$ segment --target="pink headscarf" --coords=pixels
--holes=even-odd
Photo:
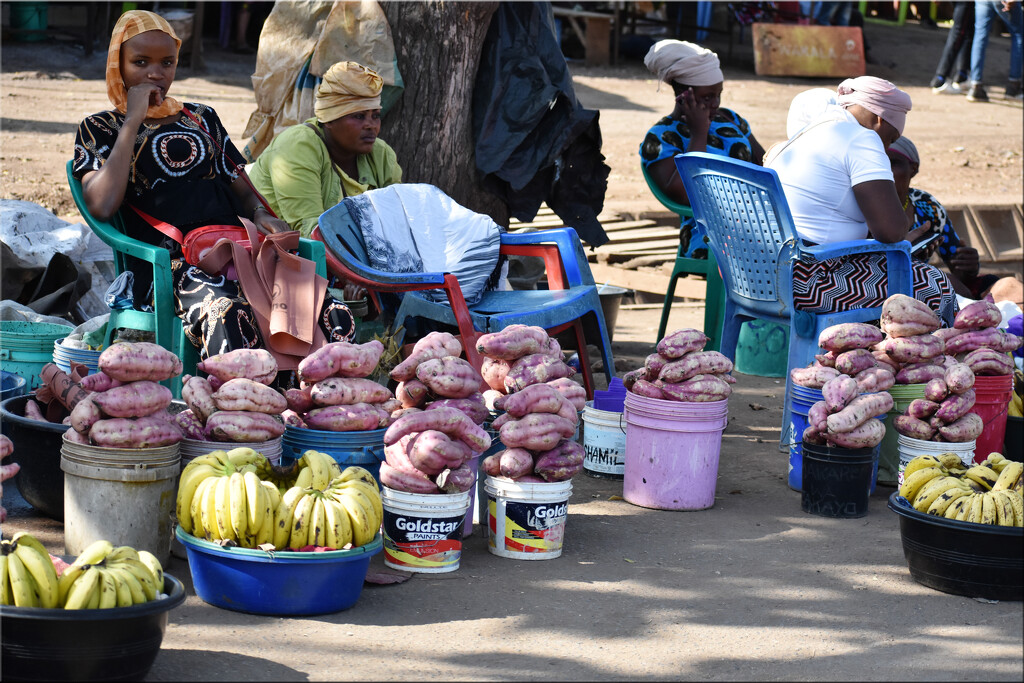
[[[906,115],[911,109],[912,105],[910,96],[888,81],[880,78],[869,76],[864,76],[845,80],[837,87],[837,103],[845,109],[854,104],[859,105],[881,118],[897,129],[901,136],[905,125]]]

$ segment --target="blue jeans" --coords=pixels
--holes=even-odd
[[[1001,2],[984,1],[978,0],[975,4],[975,27],[971,58],[970,79],[972,83],[981,83],[984,69],[985,55],[993,21],[998,17],[1007,27],[1011,35],[1011,47],[1009,79],[1019,81],[1022,77],[1022,61],[1024,61],[1024,16],[1020,2],[1012,3],[1010,12],[1003,12]]]

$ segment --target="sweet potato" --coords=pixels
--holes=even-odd
[[[658,386],[653,383],[646,380],[641,379],[634,382],[629,390],[636,395],[658,399],[665,399],[667,398]]]
[[[969,412],[954,422],[946,425],[939,428],[938,431],[943,440],[953,443],[964,443],[975,440],[981,435],[984,429],[984,423],[981,417],[974,413]]]
[[[88,437],[88,433],[83,433],[78,431],[73,428],[70,428],[64,432],[63,437],[66,440],[72,443],[76,443],[86,445],[91,445],[91,442]],[[20,466],[18,466],[19,470]]]
[[[379,472],[381,484],[389,489],[411,493],[424,494],[440,493],[439,487],[424,474],[415,474],[394,468],[386,461],[381,463]]]
[[[949,389],[944,378],[935,378],[927,382],[924,391],[924,398],[932,402],[941,403],[949,394]]]
[[[555,448],[538,453],[535,459],[534,472],[549,482],[564,481],[568,480],[577,474],[582,469],[584,458],[584,451],[582,445],[574,441],[567,439],[560,442]]]
[[[672,383],[666,382],[658,387],[666,397],[673,400],[689,402],[706,402],[724,400],[731,396],[732,390],[730,385],[715,375],[705,374],[700,374],[678,383]]]
[[[493,477],[501,476],[500,465],[501,454],[504,451],[487,456],[480,462],[480,469],[487,475]]]
[[[395,395],[397,399],[401,401],[403,406],[407,408],[417,407],[421,407],[425,405],[429,398],[429,390],[427,386],[417,379],[412,379],[399,383],[395,390]]]
[[[937,314],[925,304],[912,297],[901,294],[894,294],[887,298],[883,303],[880,323],[881,329],[892,337],[913,336],[932,332],[940,327],[940,320]]]
[[[500,427],[500,440],[508,447],[520,447],[536,451],[552,449],[563,438],[571,438],[575,432],[575,425],[564,418],[553,414],[531,413],[517,420],[510,420]]]
[[[955,357],[948,354],[945,354],[940,357],[937,357],[929,361],[933,364],[941,366],[944,370],[949,368],[958,363]]]
[[[186,409],[177,413],[174,417],[175,422],[181,430],[185,438],[202,441],[206,441],[206,436],[204,426],[192,412],[191,409]]]
[[[954,328],[942,328],[935,330],[932,334],[942,339],[944,343],[947,343],[954,338],[967,332],[967,330]]]
[[[300,414],[312,409],[316,406],[311,397],[312,385],[301,388],[289,388],[284,390],[283,394],[287,402],[288,408],[293,411]]]
[[[885,351],[884,348],[878,348],[877,346],[871,350],[872,357],[876,360],[877,367],[888,369],[894,376],[899,372],[903,365],[892,359]]]
[[[667,359],[677,359],[689,353],[702,350],[709,339],[703,332],[693,329],[679,329],[668,334],[657,343],[656,351]]]
[[[967,364],[958,363],[946,369],[944,376],[944,381],[950,392],[956,394],[960,394],[974,386],[975,380],[975,374]]]
[[[864,370],[876,367],[877,363],[871,352],[866,349],[854,349],[843,352],[837,356],[833,367],[838,371],[851,377]]]
[[[965,415],[974,407],[976,400],[975,389],[969,389],[960,394],[954,394],[945,399],[934,415],[948,424],[955,422]]]
[[[586,390],[580,383],[568,378],[560,378],[545,382],[557,390],[571,402],[577,411],[583,411],[587,399]]]
[[[942,339],[930,334],[888,339],[884,348],[887,354],[894,360],[899,363],[907,364],[924,362],[942,356],[944,352],[944,343]]]
[[[474,455],[463,442],[457,439],[453,440],[445,433],[435,430],[425,430],[420,432],[408,443],[407,454],[410,462],[418,470],[428,475],[437,475],[446,469],[458,467]]]
[[[678,383],[689,379],[697,375],[721,374],[731,372],[734,364],[725,355],[715,351],[696,351],[688,354],[678,359],[665,364],[657,377],[665,382]]]
[[[526,355],[540,353],[547,348],[549,335],[544,329],[537,326],[530,326],[515,324],[507,327],[497,332],[483,334],[477,339],[476,348],[480,354],[498,359],[512,361]]]
[[[818,346],[837,355],[846,351],[857,349],[866,349],[879,342],[884,338],[882,331],[876,326],[865,323],[843,323],[828,327],[819,334]]]
[[[498,400],[495,405],[496,410],[502,410],[517,418],[529,413],[558,413],[563,403],[567,401],[557,389],[545,383],[539,383],[528,386],[522,390],[505,396]]]
[[[71,411],[70,416],[70,424],[73,429],[84,434],[88,434],[90,427],[104,417],[98,407],[91,398],[97,394],[89,394],[83,400],[79,401]]]
[[[842,374],[825,383],[821,389],[825,404],[829,413],[839,412],[857,396],[859,392],[859,388],[856,380],[846,374]]]
[[[1000,324],[1002,317],[1000,310],[994,303],[981,299],[966,306],[957,313],[954,319],[954,328],[962,330],[977,330],[987,328],[995,328]]]
[[[634,383],[638,380],[643,380],[647,381],[649,376],[649,368],[643,367],[628,372],[623,375],[622,380],[625,389],[628,391],[632,390]],[[658,375],[654,375],[655,379]]]
[[[904,368],[897,373],[895,379],[897,384],[924,384],[933,379],[944,377],[944,369],[940,366],[929,364],[916,364],[915,366]]]
[[[214,391],[207,379],[200,377],[190,377],[182,388],[182,397],[187,406],[201,423],[205,425],[210,415],[219,410],[213,398]]]
[[[1002,349],[1006,342],[1007,333],[1000,329],[993,327],[983,329],[971,330],[956,337],[950,341],[946,349],[947,353],[954,355],[969,352],[981,348],[989,348],[997,351]],[[988,302],[975,302],[979,304]]]
[[[500,427],[507,422],[515,418],[511,415],[507,413],[502,413],[493,420],[490,425],[490,429],[496,431],[500,430]]]
[[[435,479],[437,487],[444,493],[452,494],[468,491],[472,489],[476,481],[476,473],[472,468],[465,464],[455,468],[450,468],[443,470]]]
[[[941,404],[932,400],[920,398],[912,401],[908,406],[905,414],[920,420],[926,420],[934,415],[939,409]]]
[[[826,445],[826,442],[824,438],[824,431],[815,425],[810,425],[802,432],[802,442],[817,445]]]
[[[180,375],[183,369],[181,360],[168,350],[154,343],[146,342],[118,342],[106,348],[100,355],[97,361],[97,368],[110,377],[124,383],[144,380],[156,382],[164,381]]]
[[[559,360],[564,360],[565,356],[558,341],[554,337],[549,337],[546,344],[539,352],[550,356]]]
[[[657,378],[660,374],[665,365],[673,361],[673,359],[667,358],[656,352],[648,355],[645,359],[644,363],[644,367],[648,372],[649,376]]]
[[[892,396],[887,392],[856,396],[847,406],[837,413],[829,415],[827,419],[827,439],[832,435],[850,432],[861,426],[867,421],[879,415],[883,415],[893,408],[894,402]]]
[[[533,472],[534,464],[534,458],[532,452],[524,448],[508,448],[499,453],[499,465],[500,475],[514,479]]]
[[[280,414],[285,425],[298,428],[307,429],[309,428],[302,415],[298,413],[294,410],[289,408]]]
[[[276,378],[278,371],[277,361],[267,349],[247,348],[240,348],[213,356],[197,364],[197,369],[217,378],[222,382],[227,382],[232,379],[243,378],[266,385],[271,384]]]
[[[903,414],[895,417],[892,424],[898,433],[908,437],[926,441],[931,440],[936,433],[936,429],[927,422],[909,415]]]
[[[459,438],[475,453],[482,453],[489,448],[491,440],[486,431],[474,423],[463,413],[455,408],[445,407],[404,416],[394,421],[384,434],[383,440],[386,445],[394,443],[407,434],[433,429],[443,432],[450,436]]]
[[[208,440],[241,443],[252,443],[268,441],[282,435],[285,430],[283,422],[273,416],[264,413],[241,411],[218,411],[209,417],[205,424],[205,429]]]
[[[979,348],[969,353],[963,358],[963,362],[972,370],[975,375],[991,376],[1012,374],[1015,366],[1009,354],[985,348]]]
[[[431,402],[425,405],[425,410],[435,410],[444,407],[450,407],[459,410],[465,414],[477,425],[482,425],[490,418],[490,412],[484,402],[482,394],[478,392],[468,397],[460,399],[442,399]]]
[[[100,420],[93,424],[89,431],[89,439],[94,445],[115,448],[151,448],[171,445],[182,441],[183,434],[176,424],[165,419],[153,415],[137,418],[113,418]]]
[[[88,391],[97,392],[103,391],[121,385],[121,382],[111,377],[102,371],[98,371],[83,378],[79,383],[82,388]]]
[[[871,418],[859,426],[850,431],[837,433],[826,433],[825,438],[827,442],[834,446],[854,449],[863,448],[873,448],[881,442],[885,433],[885,426],[879,419]]]
[[[422,362],[436,358],[443,358],[447,356],[460,356],[463,350],[460,341],[453,335],[447,332],[431,331],[415,343],[408,357],[393,368],[389,374],[392,379],[399,382],[409,380],[416,376],[416,368]]]
[[[301,361],[298,366],[298,375],[301,380],[308,382],[317,382],[332,376],[351,377],[368,377],[376,367],[384,349],[383,344],[376,339],[362,344],[355,344],[341,341],[328,343]]]
[[[894,385],[895,381],[895,374],[887,368],[880,365],[863,371],[857,374],[854,379],[857,383],[859,393],[872,393],[886,391]]]
[[[443,358],[434,358],[420,363],[416,368],[416,378],[426,386],[435,396],[443,398],[464,398],[480,391],[483,379],[473,366],[466,360],[453,356],[447,356]]]
[[[505,378],[505,388],[508,393],[518,391],[533,384],[547,382],[555,379],[572,377],[575,373],[575,369],[563,361],[544,354],[537,353],[521,357],[514,362]]]
[[[518,483],[546,483],[544,479],[538,475],[532,474],[527,474],[512,480]]]
[[[482,361],[481,370],[481,375],[488,386],[492,389],[501,392],[502,394],[506,393],[504,381],[511,367],[511,362],[506,360],[492,358],[485,356]]]
[[[48,421],[43,413],[40,405],[34,399],[27,399],[24,406],[24,417],[28,419],[44,422],[48,422]]]
[[[830,368],[822,366],[813,365],[805,368],[794,368],[790,373],[790,377],[794,384],[810,388],[822,388],[826,382],[840,375],[839,371],[834,368]]]
[[[306,413],[304,419],[309,428],[313,429],[338,432],[353,431],[368,431],[380,428],[382,422],[387,422],[390,418],[390,414],[369,403],[358,403],[347,405],[336,405],[313,409]]]
[[[408,446],[419,434],[419,432],[412,432],[405,435],[395,443],[388,445],[384,447],[385,461],[394,468],[414,474],[424,474],[413,466],[408,456]]]
[[[820,366],[834,368],[837,356],[834,352],[828,351],[824,354],[816,354],[815,359]]]
[[[1020,336],[1000,330],[1003,334],[1001,344],[992,350],[1004,352],[1013,352],[1020,348],[1024,343],[1024,339]]]
[[[227,380],[211,395],[219,411],[244,411],[265,413],[271,415],[278,415],[288,408],[287,400],[284,395],[269,386],[251,379],[241,377]]]
[[[395,397],[390,389],[370,379],[360,378],[331,377],[315,383],[310,389],[310,397],[315,406],[348,405],[359,403],[381,403]]]
[[[829,412],[825,400],[814,402],[808,411],[808,424],[815,427],[820,431],[824,431],[827,427],[827,419]]]

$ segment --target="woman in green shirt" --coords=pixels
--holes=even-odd
[[[314,107],[315,117],[282,131],[259,156],[249,171],[250,179],[280,217],[305,237],[309,237],[321,214],[346,197],[401,182],[401,171],[394,150],[378,137],[381,125],[380,95],[384,82],[377,73],[355,62],[337,62],[326,72],[317,90]]]

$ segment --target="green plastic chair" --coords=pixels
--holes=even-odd
[[[127,270],[127,257],[132,256],[150,263],[153,268],[154,296],[152,313],[133,309],[111,309],[105,342],[106,347],[112,342],[117,329],[125,328],[153,332],[157,344],[170,350],[183,360],[183,374],[196,374],[196,366],[199,360],[198,351],[186,338],[182,321],[175,313],[169,250],[126,236],[122,217],[118,215],[111,221],[102,221],[91,215],[86,205],[81,183],[73,174],[73,161],[67,161],[66,171],[71,194],[84,220],[103,242],[112,248],[117,275]],[[300,239],[299,255],[315,262],[317,274],[326,277],[325,247],[321,242],[305,239]],[[181,398],[181,375],[163,383],[170,388],[175,398]]]
[[[709,249],[707,259],[695,259],[685,257],[680,243],[665,298],[656,341],[662,339],[665,335],[677,281],[680,277],[690,274],[703,274],[706,278],[704,333],[709,337],[705,349],[710,350],[719,350],[724,320],[725,292],[717,262]],[[662,205],[679,215],[681,220],[693,216],[690,206],[676,202],[667,196],[648,174],[646,166],[640,164],[643,176],[650,190]]]

